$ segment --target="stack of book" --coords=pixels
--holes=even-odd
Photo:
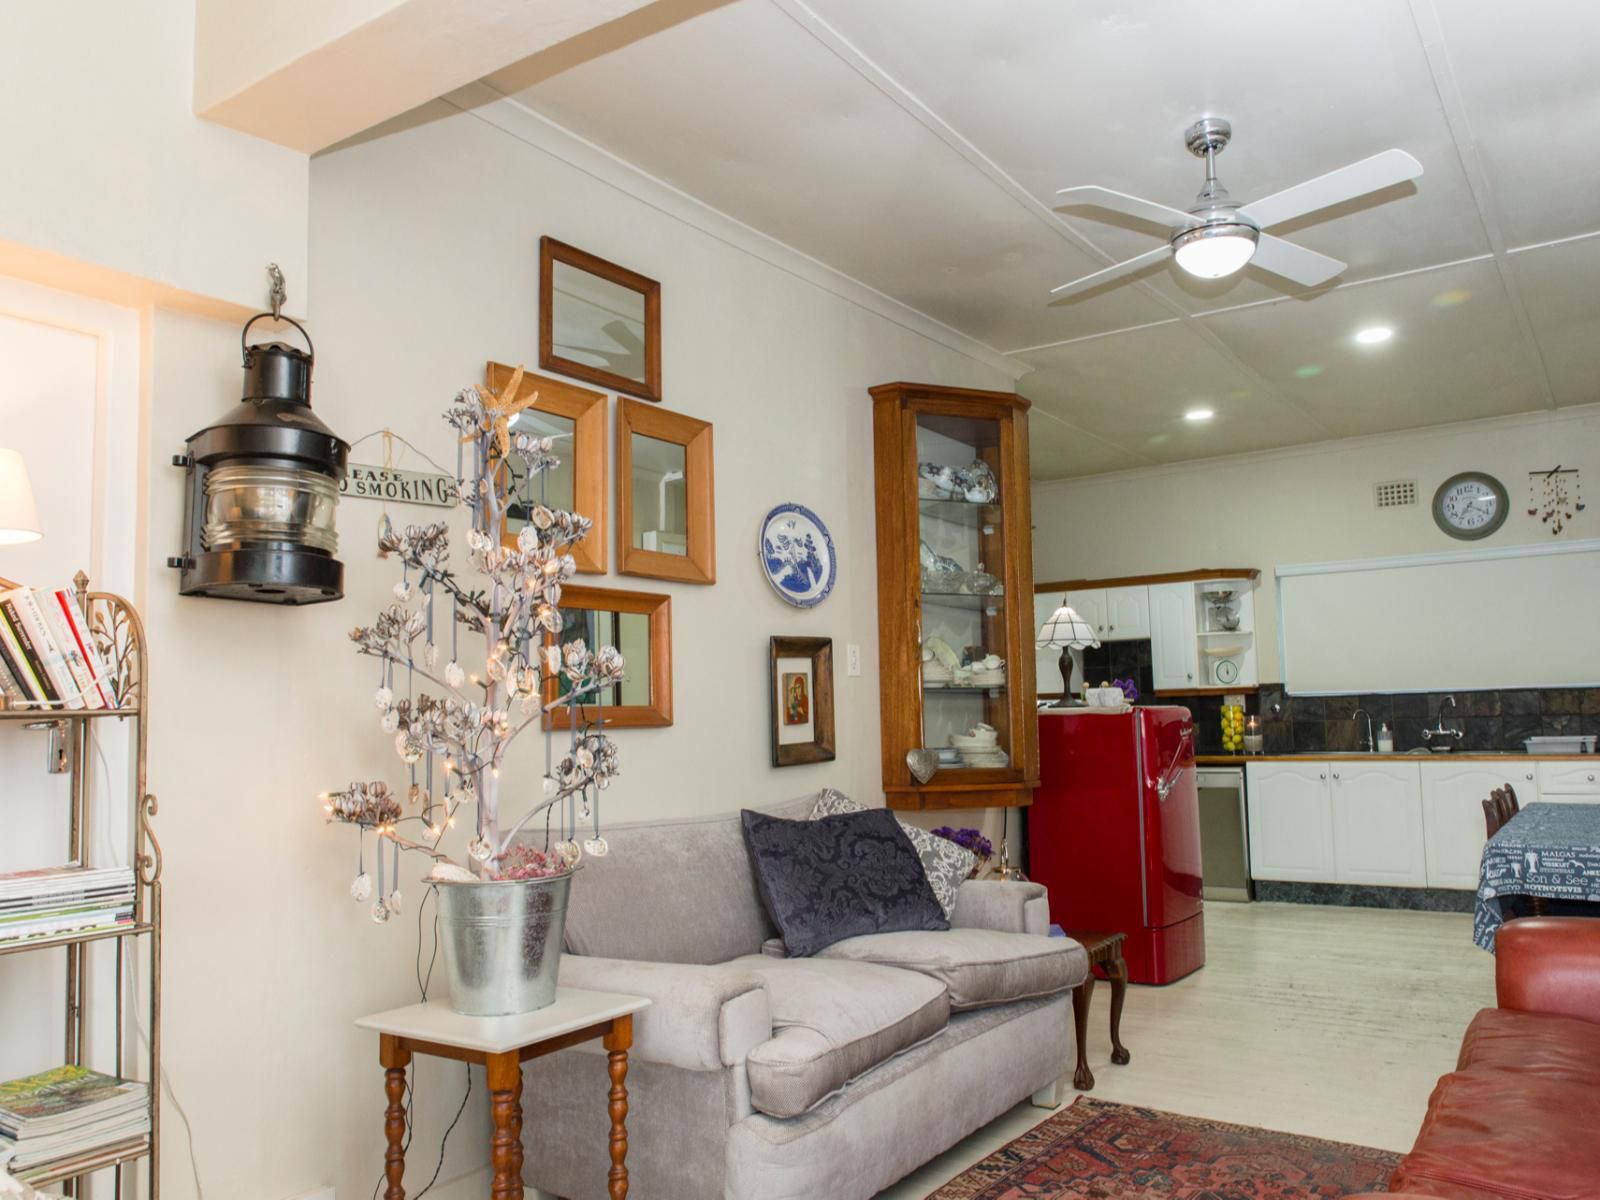
[[[145,1083],[107,1076],[80,1066],[65,1066],[0,1085],[0,1161],[11,1174],[25,1182],[55,1174],[64,1161],[105,1164],[136,1153],[146,1147],[150,1130],[149,1089]]]
[[[118,703],[110,673],[99,653],[74,596],[70,591],[18,587],[0,591],[0,687],[10,708],[115,709]]]
[[[0,945],[21,939],[129,924],[133,921],[135,884],[133,870],[128,867],[90,868],[67,866],[0,875]]]

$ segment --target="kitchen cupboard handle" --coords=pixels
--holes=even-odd
[[[1596,777],[1592,772],[1587,775],[1587,782],[1594,782]]]
[[[1324,772],[1319,772],[1319,780],[1326,780],[1328,775]]]
[[[1333,774],[1333,779],[1336,781],[1340,779],[1340,775],[1336,770]]]
[[[1528,781],[1533,781],[1534,777],[1533,773],[1530,772],[1525,774],[1525,779]]]

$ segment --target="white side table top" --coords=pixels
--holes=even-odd
[[[430,1001],[357,1018],[356,1025],[373,1031],[492,1054],[505,1053],[644,1009],[652,1003],[648,998],[625,994],[559,987],[553,1004],[533,1012],[499,1017],[477,1017],[458,1014],[445,1001]]]

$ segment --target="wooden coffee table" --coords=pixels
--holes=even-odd
[[[415,1054],[427,1054],[485,1066],[491,1106],[492,1200],[522,1200],[522,1062],[600,1037],[608,1054],[610,1135],[608,1189],[611,1200],[624,1200],[628,1192],[626,1115],[628,1108],[625,1080],[632,1037],[632,1015],[652,1003],[647,998],[613,993],[561,988],[553,1004],[531,1013],[500,1017],[470,1017],[455,1012],[442,1002],[429,1002],[362,1017],[355,1023],[380,1034],[380,1061],[385,1070],[386,1113],[385,1200],[403,1200],[406,1069]]]

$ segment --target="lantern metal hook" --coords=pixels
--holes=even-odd
[[[267,265],[270,283],[270,290],[269,294],[271,314],[275,321],[281,319],[281,310],[287,298],[285,279],[280,267],[274,262]]]

